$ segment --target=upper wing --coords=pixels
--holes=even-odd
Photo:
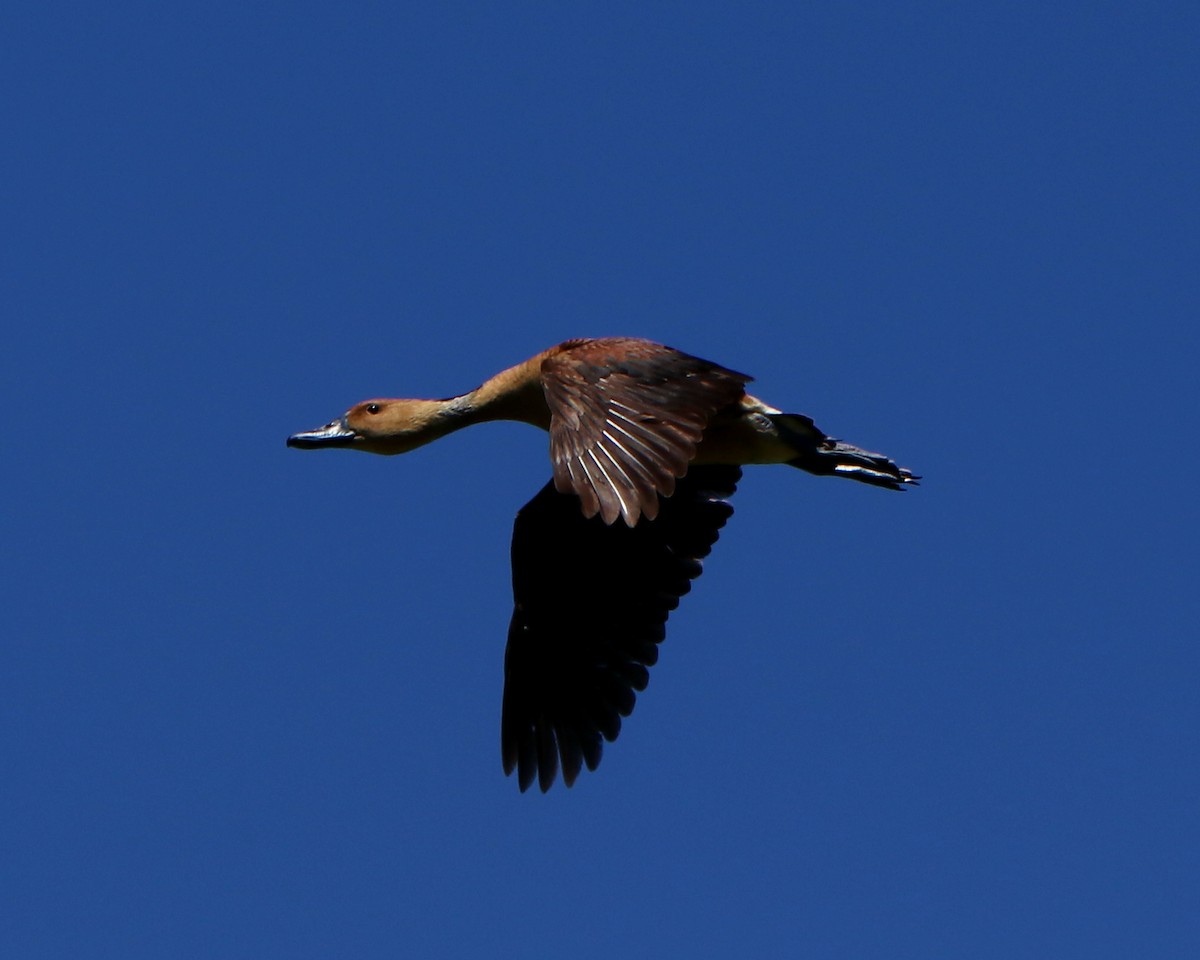
[[[575,342],[545,360],[540,371],[551,416],[550,439],[555,488],[562,493],[572,492],[579,497],[585,516],[600,514],[607,525],[620,516],[632,527],[642,514],[651,519],[657,515],[659,498],[672,496],[676,479],[685,474],[709,419],[719,410],[739,400],[750,377],[662,345],[643,340],[614,338]]]
[[[514,610],[506,648],[502,722],[502,760],[507,775],[516,769],[522,792],[537,778],[543,792],[553,783],[560,761],[565,784],[571,786],[584,763],[592,770],[601,761],[602,739],[614,740],[649,677],[647,668],[655,663],[668,616],[702,570],[701,558],[706,557],[733,509],[726,501],[734,492],[742,471],[737,466],[693,466],[662,505],[657,517],[631,527],[582,516],[575,496],[557,492],[550,482],[516,516],[512,547]]]

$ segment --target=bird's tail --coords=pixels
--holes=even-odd
[[[795,449],[797,456],[787,463],[816,475],[842,476],[865,483],[897,490],[916,484],[920,478],[907,469],[898,465],[888,457],[862,449],[827,436],[808,417],[797,414],[773,414],[771,418],[780,436]]]

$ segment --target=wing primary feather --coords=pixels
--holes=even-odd
[[[539,787],[543,793],[549,790],[557,774],[558,766],[558,753],[552,724],[547,723],[543,717],[536,730],[537,759]]]
[[[591,457],[603,471],[620,503],[620,513],[629,525],[636,523],[637,513],[630,504],[642,500],[640,488],[630,477],[622,465],[602,443],[589,453]],[[612,471],[618,475],[617,480],[599,461],[597,451],[603,455],[611,466]],[[651,489],[650,494],[656,496]]]
[[[613,523],[617,517],[624,514],[628,517],[629,506],[622,498],[618,486],[596,455],[595,449],[590,449],[586,451],[588,458],[595,467],[594,472],[584,463],[584,470],[588,477],[599,501],[601,517],[607,525]]]

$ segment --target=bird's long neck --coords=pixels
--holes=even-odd
[[[366,401],[358,406],[367,410],[357,417],[366,419],[365,425],[354,423],[359,432],[354,444],[356,448],[368,452],[390,455],[405,453],[472,424],[495,420],[516,420],[549,429],[550,415],[540,381],[541,356],[501,372],[468,393],[445,399],[394,399]],[[376,418],[369,407],[377,403],[384,408]],[[346,416],[356,416],[357,407]]]
[[[549,429],[550,415],[540,378],[540,372],[543,354],[500,372],[467,394],[444,401],[436,401],[443,404],[442,415],[453,419],[454,425],[449,429],[456,429],[474,423],[495,420],[513,420],[529,423],[544,429]]]

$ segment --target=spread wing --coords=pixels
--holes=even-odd
[[[599,517],[584,518],[574,495],[559,493],[550,482],[516,516],[512,546],[514,606],[506,650],[502,721],[502,759],[506,775],[516,770],[522,792],[537,778],[542,791],[549,790],[561,762],[563,781],[570,787],[584,765],[594,770],[601,759],[602,740],[614,741],[649,677],[648,668],[656,662],[668,615],[702,571],[702,564],[732,511],[728,502],[742,473],[737,466],[695,466],[676,485],[674,495],[663,500],[657,517],[630,527],[624,524],[608,525]]]
[[[610,525],[620,516],[632,527],[641,515],[654,519],[659,508],[659,497],[671,497],[677,478],[684,476],[708,421],[719,410],[739,400],[750,377],[670,348],[643,340],[612,338],[569,343],[542,363],[541,376],[551,416],[550,440],[555,489],[576,494],[587,518],[598,514]]]

